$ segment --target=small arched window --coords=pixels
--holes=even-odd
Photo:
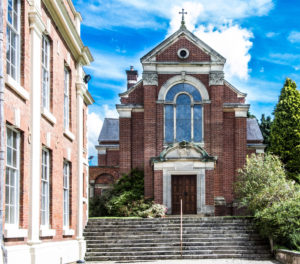
[[[199,91],[193,86],[189,84],[183,83],[173,86],[167,93],[165,99],[165,111],[164,115],[165,119],[165,143],[171,143],[184,141],[191,142],[202,142],[202,99]]]

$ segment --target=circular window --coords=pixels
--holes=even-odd
[[[183,48],[181,49],[179,49],[177,53],[179,57],[179,58],[184,59],[186,59],[189,55],[189,51],[187,49]]]

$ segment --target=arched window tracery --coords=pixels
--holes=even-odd
[[[203,141],[202,135],[203,133],[202,116],[203,112],[202,107],[202,98],[200,92],[193,86],[189,84],[185,83],[181,83],[173,86],[167,93],[165,99],[164,113],[165,121],[165,127],[164,131],[165,139],[165,143],[171,143],[185,141],[190,142],[194,142],[198,143]]]

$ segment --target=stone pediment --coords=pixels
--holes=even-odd
[[[200,144],[190,142],[182,141],[182,142],[171,144],[166,147],[160,154],[159,157],[152,158],[152,162],[159,162],[179,160],[195,160],[203,162],[213,162],[217,160],[217,157],[211,156],[204,150],[204,148],[199,145]]]
[[[210,57],[210,62],[208,63],[217,63],[224,64],[226,60],[226,59],[213,49],[205,43],[184,27],[182,27],[166,39],[153,49],[140,59],[142,64],[153,63],[157,63],[157,55],[161,53],[161,52],[165,50],[179,40],[180,37],[183,37],[193,45],[194,45],[199,48],[199,52],[202,52]]]

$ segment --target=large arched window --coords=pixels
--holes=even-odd
[[[165,143],[171,143],[184,141],[193,142],[202,142],[202,99],[199,91],[193,86],[189,84],[184,83],[180,83],[172,87],[167,93],[165,99],[165,111],[164,115],[165,119]]]

